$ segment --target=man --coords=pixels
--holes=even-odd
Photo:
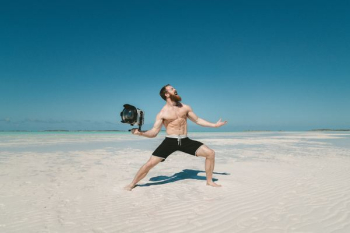
[[[222,122],[221,119],[216,123],[211,123],[200,118],[192,111],[191,107],[180,102],[181,98],[178,94],[175,88],[174,88],[169,84],[163,87],[160,92],[160,96],[166,101],[165,105],[156,117],[155,123],[152,129],[147,131],[140,131],[137,129],[132,129],[132,134],[152,138],[157,136],[163,125],[165,126],[167,135],[165,139],[157,149],[153,153],[151,157],[140,169],[131,183],[125,187],[126,190],[131,191],[141,179],[145,177],[150,170],[160,162],[162,162],[172,153],[178,150],[197,156],[206,157],[205,166],[207,185],[215,187],[219,187],[222,186],[213,182],[212,178],[215,161],[215,152],[204,144],[200,142],[192,140],[187,137],[187,118],[188,118],[195,123],[201,126],[208,127],[220,127],[226,124],[227,121]]]

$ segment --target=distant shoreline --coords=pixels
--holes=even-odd
[[[31,130],[0,130],[0,132],[127,132],[127,130],[37,130],[39,131]]]
[[[350,131],[350,129],[311,129],[313,130],[308,130],[311,131]]]
[[[128,130],[36,130],[0,130],[0,132],[128,132]],[[304,132],[349,132],[350,130],[350,129],[313,129],[309,130],[297,130],[296,133],[297,131]],[[231,131],[234,132],[282,132],[295,132],[292,130],[243,130],[239,131]],[[203,132],[201,131],[190,131],[193,132]],[[219,132],[217,131],[211,131],[214,132]],[[165,132],[163,129],[162,132]],[[221,132],[225,132],[227,131],[223,131]]]

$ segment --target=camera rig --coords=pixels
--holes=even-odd
[[[144,121],[144,112],[134,106],[128,104],[124,104],[123,106],[124,108],[122,112],[120,114],[122,121],[120,122],[130,124],[131,126],[135,125],[135,124],[139,126],[139,131],[141,131],[141,126],[143,125]]]

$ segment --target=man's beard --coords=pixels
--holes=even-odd
[[[174,95],[170,94],[170,99],[175,102],[179,102],[183,99],[178,95]]]

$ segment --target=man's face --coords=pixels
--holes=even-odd
[[[171,86],[167,86],[166,88],[167,90],[167,94],[169,94],[169,97],[172,101],[179,102],[182,100],[180,96],[178,94],[176,89]]]

